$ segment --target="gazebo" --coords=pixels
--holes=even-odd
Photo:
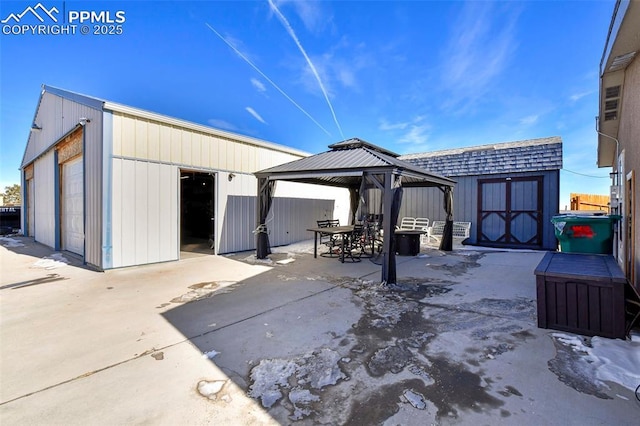
[[[276,180],[281,180],[348,188],[350,192],[351,223],[356,221],[356,212],[366,210],[370,199],[367,194],[369,190],[378,190],[380,195],[383,232],[385,236],[393,236],[402,200],[403,187],[437,187],[442,190],[447,219],[440,249],[450,251],[452,247],[453,196],[454,180],[438,175],[399,159],[397,154],[357,138],[353,138],[328,146],[331,150],[260,171],[254,173],[258,181],[257,226],[256,256],[260,259],[266,258],[271,251],[265,222],[272,203]],[[381,283],[391,284],[396,282],[395,250],[392,238],[383,238]]]

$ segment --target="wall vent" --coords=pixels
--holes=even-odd
[[[618,108],[618,99],[613,99],[611,100],[607,100],[605,103],[605,111],[610,111],[619,109]]]
[[[608,87],[605,90],[605,98],[607,99],[616,98],[620,96],[620,90],[621,86],[619,84],[618,86]]]
[[[605,121],[616,120],[617,118],[617,111],[612,111],[610,112],[605,112],[604,117]]]

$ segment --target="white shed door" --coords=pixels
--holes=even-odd
[[[63,249],[80,255],[84,255],[84,237],[83,184],[83,166],[82,155],[62,165],[62,192],[61,196],[62,224],[62,236],[61,240]]]

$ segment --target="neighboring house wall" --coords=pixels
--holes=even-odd
[[[640,289],[640,227],[637,223],[640,219],[640,179],[638,175],[640,171],[640,61],[637,57],[625,70],[621,112],[619,119],[619,127],[618,138],[620,145],[620,152],[624,159],[622,174],[619,178],[622,191],[622,208],[620,213],[623,217],[620,231],[617,236],[619,245],[619,262],[636,288]]]

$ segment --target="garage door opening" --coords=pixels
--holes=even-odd
[[[215,254],[215,183],[215,176],[211,173],[181,171],[180,178],[181,203],[180,210],[180,252],[211,254]]]

